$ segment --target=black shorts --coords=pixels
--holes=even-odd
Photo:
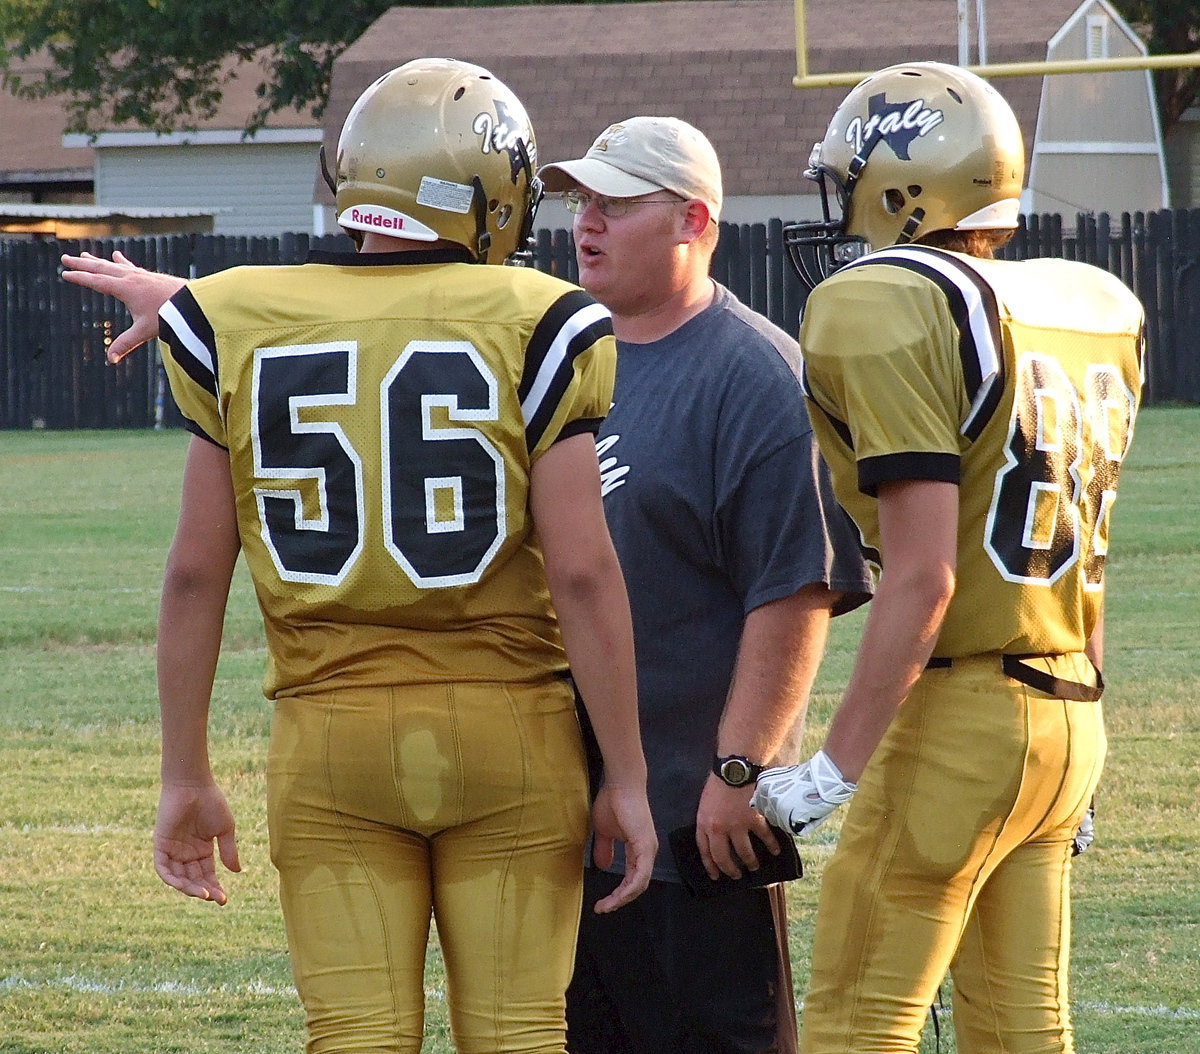
[[[591,907],[618,884],[620,876],[589,868],[585,873],[584,899],[574,976],[567,994],[568,1052],[574,1054],[778,1054],[794,1048],[795,1013],[789,970],[782,969],[773,900],[781,903],[781,886],[707,898],[694,898],[678,883],[653,880],[644,895],[616,912],[598,916]]]

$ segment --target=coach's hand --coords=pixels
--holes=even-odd
[[[113,339],[105,355],[109,364],[115,364],[138,347],[159,335],[158,311],[186,283],[185,279],[140,268],[117,250],[113,252],[112,260],[107,260],[85,252],[79,256],[63,255],[61,261],[63,268],[62,277],[66,281],[121,300],[129,310],[133,320],[130,326]]]
[[[798,765],[767,769],[759,777],[751,805],[760,811],[769,823],[792,832],[796,836],[810,834],[819,827],[838,806],[849,800],[857,789],[857,785],[844,780],[838,767],[824,751],[820,750],[807,761]]]
[[[213,783],[203,785],[163,783],[153,839],[153,858],[156,872],[166,884],[189,896],[223,905],[229,899],[216,874],[213,841],[217,843],[221,861],[232,872],[240,872],[233,815],[220,789]]]
[[[781,852],[778,842],[763,816],[749,807],[746,795],[748,787],[731,787],[714,774],[710,774],[702,792],[697,813],[697,843],[705,869],[711,879],[716,880],[723,874],[736,879],[746,871],[758,871],[760,863],[750,836],[752,832],[773,856]]]
[[[658,844],[644,784],[639,787],[618,787],[605,782],[597,796],[592,810],[593,842],[593,859],[599,868],[608,868],[614,859],[614,842],[619,839],[625,843],[625,873],[622,881],[613,892],[596,903],[594,910],[598,913],[611,912],[632,901],[646,889],[650,881]]]

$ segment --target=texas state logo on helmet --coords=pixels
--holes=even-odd
[[[795,267],[809,286],[864,252],[913,241],[935,230],[1010,229],[1017,226],[1024,169],[1024,146],[1019,124],[1009,104],[991,84],[961,67],[936,62],[915,62],[891,66],[863,80],[849,93],[832,118],[822,141],[814,147],[805,176],[819,184],[824,220],[787,225],[785,236]],[[839,212],[832,213],[831,191]]]
[[[452,59],[416,59],[384,74],[363,92],[348,114],[339,139],[334,186],[338,224],[355,238],[371,230],[419,241],[449,240],[466,247],[477,262],[503,263],[526,246],[541,194],[533,129],[519,98],[487,69]]]

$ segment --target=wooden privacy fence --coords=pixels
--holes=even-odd
[[[178,425],[179,419],[155,354],[141,350],[114,367],[105,365],[105,348],[129,320],[121,304],[61,281],[58,258],[64,252],[110,256],[116,249],[147,268],[196,277],[242,263],[271,264],[302,262],[310,248],[349,247],[341,234],[318,238],[297,234],[271,238],[189,235],[94,241],[0,241],[0,428],[140,428]],[[1056,215],[1027,216],[1003,255],[1015,259],[1039,256],[1063,257],[1091,262],[1121,277],[1141,298],[1147,310],[1148,356],[1146,402],[1200,402],[1200,210],[1166,210],[1143,214],[1081,216],[1069,227]],[[764,224],[722,224],[712,274],[745,302],[794,335],[804,294],[787,261],[779,219]],[[578,276],[569,230],[542,231],[536,241],[535,266],[573,281]]]

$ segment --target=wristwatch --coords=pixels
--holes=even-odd
[[[746,757],[738,755],[730,755],[722,757],[715,755],[713,763],[713,772],[731,787],[742,787],[754,782],[764,770],[764,766],[752,763]]]

